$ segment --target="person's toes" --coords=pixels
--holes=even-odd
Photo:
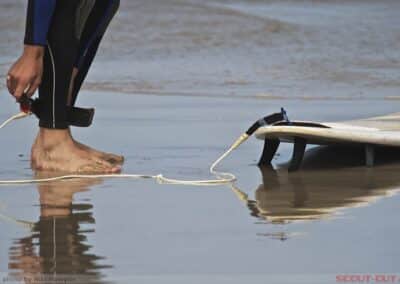
[[[85,164],[78,167],[75,172],[79,174],[96,174],[103,173],[106,171],[100,171],[103,169],[92,163],[88,163],[90,164]]]
[[[117,166],[106,166],[103,164],[102,163],[90,162],[79,167],[77,171],[78,173],[87,174],[107,174],[118,173],[121,171],[121,167]]]
[[[117,173],[121,171],[121,167],[118,165],[116,165],[106,160],[98,158],[93,158],[93,161],[98,168],[102,171],[108,173]]]
[[[104,159],[109,162],[113,164],[123,164],[124,161],[124,157],[122,156],[117,155],[108,153],[105,153],[101,155],[103,159]]]
[[[75,145],[76,145],[81,149],[91,154],[96,156],[101,159],[105,160],[111,163],[112,164],[117,164],[121,165],[124,161],[124,157],[123,156],[105,152],[98,150],[97,150],[86,145],[75,140],[74,141]]]
[[[111,170],[110,173],[115,174],[120,173],[122,169],[120,165],[118,165],[114,166]]]

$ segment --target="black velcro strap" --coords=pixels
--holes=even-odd
[[[67,123],[72,126],[83,127],[87,127],[91,125],[94,117],[95,109],[93,108],[85,109],[87,108],[70,107],[68,106],[66,112],[67,110]],[[31,107],[30,111],[33,113],[40,119],[43,110],[39,99],[34,100],[30,99],[31,103]]]
[[[70,125],[80,127],[87,127],[91,125],[93,120],[95,110],[94,108],[84,109],[86,108],[71,107],[67,107],[67,121]]]

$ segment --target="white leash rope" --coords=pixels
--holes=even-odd
[[[30,179],[8,180],[0,180],[0,185],[9,184],[23,184],[40,183],[63,180],[81,178],[89,179],[106,178],[120,178],[143,179],[155,179],[160,184],[194,185],[197,186],[209,186],[233,183],[237,178],[231,173],[219,172],[214,169],[235,149],[241,144],[249,138],[248,134],[243,134],[233,143],[231,147],[212,164],[209,170],[211,174],[215,175],[218,179],[202,180],[185,180],[168,178],[163,176],[162,174],[156,175],[128,174],[95,174],[91,175],[87,174],[73,174],[57,176],[48,178]],[[5,121],[0,125],[0,129],[4,127],[12,121],[18,119],[29,116],[29,114],[21,112],[15,115],[14,115]]]
[[[12,116],[6,120],[0,125],[0,129],[4,127],[8,124],[14,120],[16,120],[22,118],[23,118],[30,115],[29,113],[21,112],[19,113],[18,113]]]
[[[30,230],[32,230],[34,226],[34,222],[25,221],[16,219],[16,218],[3,214],[0,211],[0,219],[1,219],[8,222],[19,225],[21,227],[26,228]]]

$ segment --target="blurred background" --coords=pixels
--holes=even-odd
[[[400,18],[398,14],[400,2],[395,0],[374,1],[370,0],[295,0],[291,1],[223,0],[144,0],[122,1],[120,10],[107,33],[95,65],[91,72],[85,87],[92,90],[105,90],[132,93],[171,94],[206,96],[240,96],[264,98],[307,98],[338,99],[398,99],[400,56]],[[23,38],[25,15],[25,0],[3,0],[0,4],[0,73],[3,77],[14,58],[19,55]]]

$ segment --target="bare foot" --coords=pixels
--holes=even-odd
[[[99,158],[107,161],[111,163],[112,164],[118,165],[122,165],[124,161],[124,157],[123,156],[105,152],[100,151],[92,148],[86,145],[79,142],[74,139],[74,143],[81,149],[88,152],[93,155]]]
[[[121,168],[113,164],[106,160],[102,159],[90,152],[82,149],[82,148],[76,145],[68,129],[63,130],[49,129],[41,128],[35,141],[31,151],[31,162],[32,168],[36,170],[59,171],[73,173],[115,173],[120,172]]]
[[[124,157],[122,156],[117,155],[100,151],[92,148],[77,141],[73,139],[74,142],[77,147],[84,151],[88,152],[89,155],[98,157],[100,159],[105,160],[115,165],[120,165],[124,162]],[[79,71],[78,69],[74,67],[72,72],[67,101],[67,105],[71,107],[72,101],[72,94],[74,87],[75,79]]]

